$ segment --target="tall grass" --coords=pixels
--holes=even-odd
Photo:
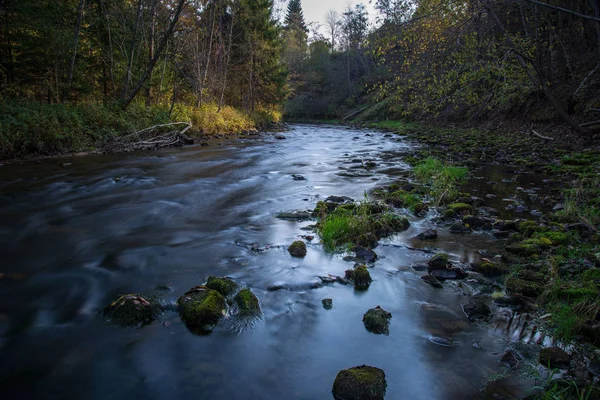
[[[464,167],[458,167],[446,165],[439,160],[433,157],[429,157],[416,166],[413,173],[417,179],[430,183],[432,186],[431,194],[435,198],[437,203],[439,204],[445,201],[450,201],[456,197],[458,193],[459,185],[466,177],[468,173],[468,169]]]

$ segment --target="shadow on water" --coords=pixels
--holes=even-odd
[[[478,397],[488,375],[499,370],[498,355],[504,348],[504,333],[470,324],[460,308],[469,298],[453,288],[438,290],[425,285],[408,265],[425,262],[430,255],[405,248],[413,236],[431,222],[415,221],[411,230],[382,242],[377,251],[382,257],[371,271],[374,281],[368,292],[355,292],[351,287],[334,284],[316,288],[319,275],[340,275],[352,265],[337,255],[326,254],[315,238],[303,260],[290,257],[285,248],[305,232],[299,229],[313,222],[291,222],[274,218],[275,212],[313,208],[318,200],[334,194],[360,198],[377,185],[388,183],[409,169],[401,160],[417,145],[366,130],[351,130],[340,127],[297,125],[286,135],[288,140],[274,140],[271,136],[250,140],[213,141],[210,147],[177,149],[153,153],[84,157],[7,166],[0,169],[0,342],[0,378],[4,393],[17,393],[23,398],[187,398],[206,396],[217,399],[327,399],[338,370],[367,363],[386,370],[389,399],[461,399]],[[196,336],[186,329],[173,307],[153,323],[138,330],[122,330],[103,324],[101,310],[120,293],[153,293],[158,285],[172,289],[159,294],[172,306],[179,295],[212,275],[229,276],[251,288],[261,301],[263,317],[239,326],[225,320],[210,335]],[[480,249],[495,246],[492,238],[484,233],[461,238],[444,233],[436,245],[464,263],[478,259]],[[389,337],[367,333],[360,319],[366,310],[379,304],[392,313]],[[323,298],[333,298],[333,308],[327,311],[320,306]],[[444,337],[452,346],[437,346],[431,337]],[[485,190],[477,180],[471,191]],[[304,176],[305,180],[294,180],[293,174]]]

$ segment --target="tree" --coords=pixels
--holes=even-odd
[[[301,0],[290,0],[287,9],[284,25],[286,30],[296,29],[302,31],[306,34],[308,33],[308,29],[306,24],[304,18],[303,12],[301,4]]]
[[[336,49],[336,38],[339,34],[341,26],[341,21],[339,13],[334,10],[328,10],[328,11],[325,17],[327,28],[331,39],[330,44],[331,42],[331,52],[334,52]]]

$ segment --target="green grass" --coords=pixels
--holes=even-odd
[[[459,167],[446,165],[439,160],[433,157],[429,157],[416,166],[413,173],[416,178],[427,183],[431,183],[432,187],[431,194],[435,199],[438,204],[455,199],[459,192],[459,185],[466,177],[469,170],[465,167]]]
[[[415,130],[419,129],[421,127],[417,123],[401,121],[397,120],[391,120],[387,121],[374,122],[370,123],[367,125],[372,128],[381,129],[391,131],[399,134],[403,134],[408,131]]]

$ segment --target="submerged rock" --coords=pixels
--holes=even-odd
[[[312,212],[308,211],[300,211],[299,210],[295,211],[281,212],[275,215],[276,218],[285,220],[298,221],[308,220],[312,218]]]
[[[468,276],[466,272],[459,268],[448,268],[446,269],[438,269],[430,271],[430,275],[431,275],[440,280],[454,280],[463,279]]]
[[[104,316],[107,322],[118,326],[134,328],[151,322],[160,314],[161,310],[160,306],[152,299],[148,300],[137,294],[127,294],[121,296],[107,307],[104,311]]]
[[[416,236],[419,239],[423,241],[435,240],[438,236],[437,230],[431,229],[427,229],[426,231],[422,232]]]
[[[338,373],[334,382],[332,391],[333,395],[336,400],[384,400],[387,385],[384,371],[378,368],[364,365],[355,367],[343,370]]]
[[[509,268],[504,265],[493,263],[488,260],[483,260],[482,262],[476,263],[471,263],[471,268],[475,271],[487,277],[493,278],[501,276],[506,274],[509,272]]]
[[[355,245],[353,249],[355,253],[356,257],[356,259],[361,260],[367,263],[371,263],[377,260],[378,256],[377,255],[373,250],[366,248],[363,247],[359,245]]]
[[[540,350],[539,359],[540,364],[546,367],[552,368],[565,369],[569,367],[571,359],[570,355],[563,350],[559,347],[548,347]]]
[[[333,300],[330,298],[325,298],[324,300],[323,298],[321,302],[324,309],[328,310],[332,309],[333,305]]]
[[[389,334],[389,321],[392,317],[391,313],[390,313],[383,309],[379,306],[368,310],[364,315],[362,320],[364,324],[366,329],[371,332],[379,334]]]
[[[471,229],[469,227],[462,223],[455,223],[451,225],[450,230],[449,228],[450,233],[459,234],[466,234],[471,233]]]
[[[241,290],[234,298],[234,301],[238,308],[240,314],[260,314],[261,310],[258,298],[251,292],[251,290],[246,288]]]
[[[537,282],[532,282],[520,279],[513,277],[509,277],[505,282],[506,288],[510,294],[520,294],[525,296],[530,297],[536,298],[542,293],[544,289],[543,285]]]
[[[288,247],[288,251],[293,257],[297,257],[301,258],[306,256],[307,252],[306,244],[302,241],[295,241]]]
[[[421,276],[420,279],[427,283],[436,288],[443,288],[443,286],[442,284],[435,276],[431,275],[423,275],[425,276]]]
[[[486,320],[490,317],[492,313],[490,309],[486,304],[479,300],[471,300],[466,304],[462,306],[464,312],[469,319],[473,321],[482,320]]]
[[[187,326],[200,329],[204,331],[211,331],[225,313],[227,307],[225,298],[217,291],[208,288],[204,286],[198,286],[191,289],[178,299],[179,313],[182,320]]]
[[[230,279],[225,277],[221,278],[212,276],[207,279],[206,287],[210,289],[218,291],[222,295],[226,297],[233,295],[239,287],[237,283]]]

